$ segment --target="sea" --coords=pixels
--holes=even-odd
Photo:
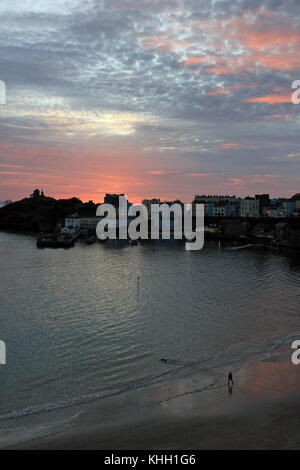
[[[79,239],[73,248],[66,249],[36,248],[36,234],[18,234],[0,231],[0,340],[6,344],[6,364],[0,364],[0,444],[43,435],[59,425],[61,429],[76,425],[76,417],[85,411],[87,405],[134,390],[145,388],[193,373],[201,374],[219,367],[232,368],[237,363],[244,363],[268,356],[283,345],[290,345],[294,339],[300,338],[300,256],[294,253],[286,255],[260,250],[238,249],[229,242],[205,241],[203,250],[186,252],[183,241],[168,240],[143,241],[134,246],[115,240],[89,245]]]

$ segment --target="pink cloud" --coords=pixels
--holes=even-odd
[[[288,71],[300,69],[300,57],[297,50],[300,38],[299,28],[296,23],[289,24],[284,17],[265,10],[252,10],[252,12],[246,11],[237,17],[220,17],[208,20],[193,21],[189,24],[193,31],[200,36],[203,42],[202,47],[209,51],[214,50],[219,52],[218,57],[212,57],[209,52],[207,57],[189,55],[181,65],[188,66],[193,65],[208,66],[205,71],[212,74],[219,75],[231,74],[242,75],[254,72],[258,70],[283,70]],[[242,52],[239,54],[232,54],[232,49]],[[209,36],[210,42],[206,41]]]
[[[251,17],[258,15],[260,15],[269,18],[273,17],[275,14],[274,12],[264,9],[241,9],[240,12],[241,13],[248,15]]]
[[[208,57],[204,56],[192,56],[188,58],[180,65],[183,66],[193,65],[204,64],[208,64],[212,62],[214,60],[217,60],[217,58],[215,58],[213,59],[213,56]]]
[[[22,168],[26,168],[22,165],[9,164],[1,163],[0,163],[0,167],[5,168],[17,168],[15,169]]]
[[[235,186],[240,186],[244,184],[244,180],[241,178],[235,177],[231,177],[233,178],[229,178],[227,182],[225,182],[226,185]]]
[[[181,50],[186,49],[192,45],[191,41],[185,40],[176,40],[168,37],[164,38],[154,37],[150,37],[144,40],[143,41],[143,47],[146,49],[158,49],[168,51]]]
[[[217,174],[215,173],[210,172],[206,173],[185,173],[185,176],[194,177],[205,177],[214,176]]]

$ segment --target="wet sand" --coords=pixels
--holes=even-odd
[[[229,393],[227,382],[227,370],[220,369],[212,375],[187,377],[128,392],[89,404],[72,429],[14,445],[5,448],[24,449],[103,449],[107,450],[140,449],[300,449],[300,443],[300,367],[292,364],[289,357],[279,356],[248,364],[232,370],[234,380],[233,393]],[[89,425],[91,416],[97,424]]]

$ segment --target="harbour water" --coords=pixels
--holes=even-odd
[[[282,345],[288,345],[300,335],[299,309],[300,291],[300,258],[294,255],[288,257],[263,251],[231,250],[214,242],[206,242],[202,251],[186,251],[182,242],[174,241],[144,242],[134,246],[114,241],[89,245],[79,241],[70,249],[36,249],[36,236],[0,232],[0,316],[1,320],[0,339],[5,341],[7,350],[7,365],[0,365],[1,387],[0,414],[0,439],[14,438],[16,430],[28,433],[35,418],[39,426],[34,432],[41,432],[51,420],[62,426],[84,411],[87,404],[104,399],[109,396],[168,380],[172,376],[179,377],[241,362],[246,362],[270,354]]]

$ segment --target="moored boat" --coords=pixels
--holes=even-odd
[[[36,244],[37,247],[40,248],[50,247],[51,248],[69,248],[74,246],[75,244],[76,237],[73,237],[69,235],[65,235],[45,234],[41,234],[38,238]]]
[[[86,240],[86,244],[90,245],[96,242],[97,241],[97,237],[96,236],[92,236],[90,237]]]

